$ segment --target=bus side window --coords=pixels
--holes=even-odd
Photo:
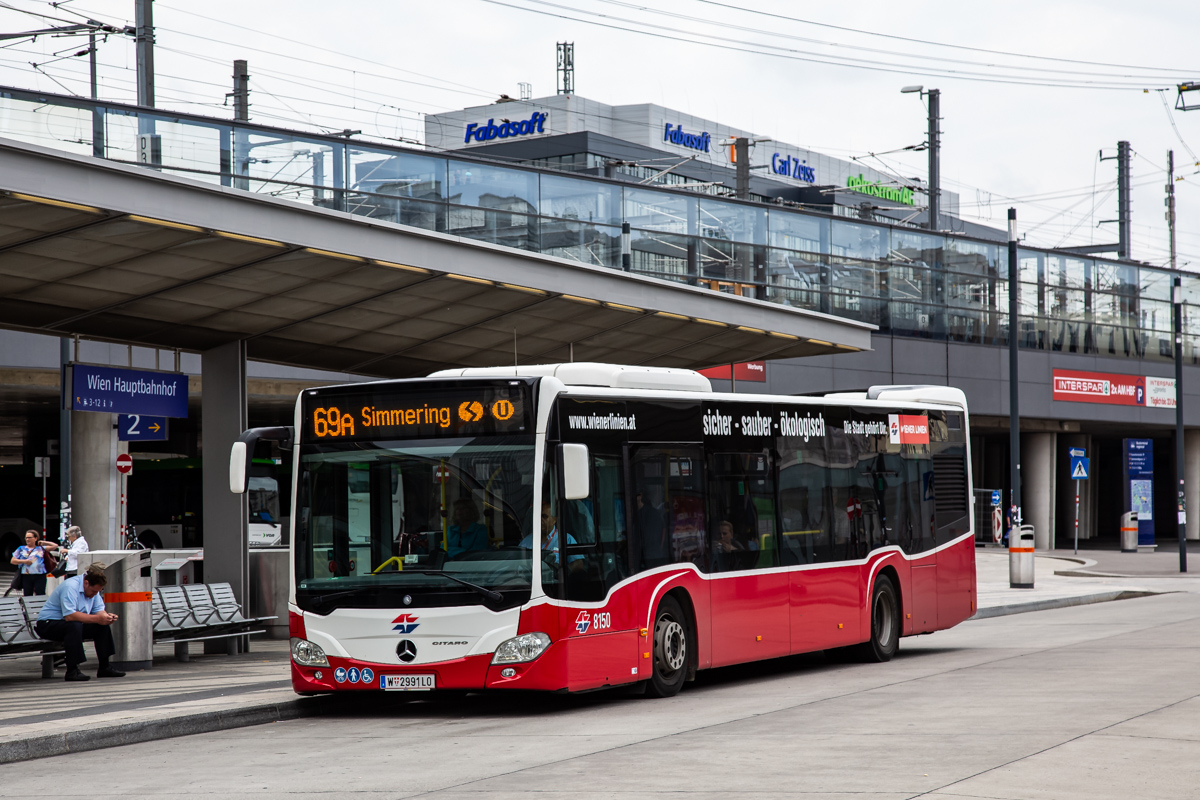
[[[829,511],[827,506],[826,471],[823,466],[804,463],[798,463],[780,468],[781,553],[784,565],[815,563],[829,559]]]
[[[611,588],[629,575],[623,471],[621,454],[605,454],[592,450],[592,494],[588,499],[562,502],[563,512],[559,521],[562,531],[569,537],[566,541],[567,567],[565,578],[567,595],[570,600],[591,601],[603,600]]]
[[[631,556],[635,561],[634,573],[671,563],[693,563],[704,570],[707,560],[703,453],[700,447],[676,447],[642,446],[633,451],[631,461],[634,495],[631,516],[634,527]]]
[[[560,498],[556,465],[553,459],[553,448],[548,448],[540,509],[531,509],[532,513],[539,516],[530,521],[530,530],[540,522],[541,544],[541,553],[533,553],[534,560],[541,558],[541,577],[542,587],[548,597],[559,599],[563,599],[563,543],[571,541],[563,531],[561,516],[563,504]]]
[[[776,531],[775,484],[770,454],[766,452],[753,453],[714,453],[711,457],[709,491],[712,546],[712,572],[774,567],[778,565],[778,555]]]

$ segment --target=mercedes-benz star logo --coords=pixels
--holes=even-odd
[[[398,658],[403,662],[408,663],[414,661],[417,655],[417,647],[411,640],[405,639],[399,642],[396,650]]]
[[[405,595],[403,598],[403,603],[407,606],[411,604],[412,603],[412,599],[411,595]]]

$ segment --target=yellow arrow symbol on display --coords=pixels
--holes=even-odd
[[[157,423],[153,423],[155,424],[149,425],[150,429],[154,432],[160,431],[160,427]]]

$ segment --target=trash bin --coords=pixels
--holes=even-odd
[[[112,661],[114,667],[123,671],[149,669],[153,664],[152,595],[153,586],[151,550],[122,550],[118,551],[93,551],[79,556],[79,566],[81,574],[92,562],[104,562],[107,582],[103,592],[106,610],[117,615],[118,619],[111,627],[116,651]]]
[[[1132,553],[1138,552],[1138,540],[1139,522],[1137,512],[1125,512],[1121,517],[1120,536],[1120,542],[1121,552]]]
[[[1009,548],[1010,588],[1034,588],[1034,525],[1021,525],[1014,541],[1010,538]]]
[[[290,553],[288,548],[253,548],[249,549],[250,581],[249,617],[277,617],[273,620],[265,623],[267,639],[285,640],[289,639],[288,606],[290,567]]]

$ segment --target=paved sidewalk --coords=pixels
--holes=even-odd
[[[156,646],[154,669],[131,673],[123,679],[65,683],[60,668],[54,680],[42,680],[38,657],[0,660],[0,764],[47,756],[259,724],[347,709],[346,698],[297,697],[290,688],[288,642],[251,638],[251,652],[235,656],[200,654],[201,645],[193,643],[191,663],[174,662],[172,646]],[[1176,591],[1200,592],[1200,553],[1196,557],[1196,572],[1185,578],[1170,573],[1164,554],[1127,554],[1135,563],[1115,558],[1122,554],[1091,551],[1069,561],[1060,553],[1036,557],[1035,589],[1008,589],[1008,552],[983,548],[976,550],[980,618]],[[1136,567],[1150,572],[1129,577],[1089,574],[1097,570],[1116,574],[1118,566],[1131,575]],[[94,677],[95,662],[89,643],[89,667]]]
[[[976,552],[976,575],[979,599],[979,611],[973,618],[978,619],[1093,603],[1121,600],[1174,591],[1200,591],[1200,576],[1193,582],[1180,582],[1148,577],[1081,576],[1081,570],[1089,570],[1097,562],[1081,553],[1078,558],[1068,554],[1038,554],[1033,565],[1033,589],[1008,589],[1008,552],[998,548],[979,548]]]
[[[1081,549],[1076,556],[1071,549],[1050,550],[1047,554],[1058,557],[1085,559],[1091,562],[1084,566],[1070,568],[1068,575],[1082,577],[1115,577],[1200,578],[1200,542],[1192,541],[1188,543],[1188,573],[1180,573],[1178,542],[1160,542],[1154,552],[1123,553],[1118,550],[1103,550]]]
[[[89,642],[85,645],[89,659],[83,670],[93,678],[84,684],[63,682],[60,668],[54,680],[42,680],[39,657],[0,660],[0,764],[40,757],[292,718],[308,713],[316,698],[300,698],[292,692],[288,670],[288,642],[251,639],[250,652],[236,656],[199,654],[201,643],[192,643],[191,663],[179,663],[173,660],[173,645],[155,647],[154,669],[130,673],[123,679],[97,679],[95,658]]]

